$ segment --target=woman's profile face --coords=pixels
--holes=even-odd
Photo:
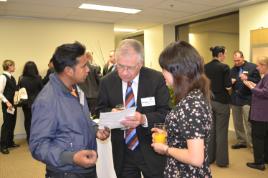
[[[165,79],[166,83],[166,85],[172,87],[173,85],[174,80],[172,74],[166,70],[164,69],[163,68],[162,73]]]

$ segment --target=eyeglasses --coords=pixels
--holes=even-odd
[[[134,66],[127,66],[120,64],[116,63],[118,64],[116,64],[117,70],[122,71],[124,70],[132,72],[133,71],[137,68],[138,64]]]

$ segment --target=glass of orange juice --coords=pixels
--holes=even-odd
[[[164,123],[155,123],[154,126],[154,128],[160,129],[158,131],[154,132],[153,137],[153,142],[156,143],[166,143],[167,134],[166,129],[166,127]]]

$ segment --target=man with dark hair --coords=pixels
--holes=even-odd
[[[48,68],[49,67],[45,76],[42,81],[43,83],[43,87],[49,80],[49,75],[54,72],[54,68],[52,60],[54,58],[52,57],[49,62],[48,64]]]
[[[251,81],[255,83],[259,82],[261,78],[255,64],[245,61],[242,51],[235,51],[233,55],[234,67],[232,67],[230,74],[231,76],[232,86],[231,103],[232,113],[237,140],[237,143],[231,146],[232,149],[246,148],[247,146],[252,147],[251,128],[249,121],[249,115],[251,100],[251,94],[252,96],[251,90],[242,82],[247,81]]]
[[[1,148],[1,152],[4,154],[9,154],[9,152],[8,148],[14,147],[18,147],[20,145],[15,144],[14,141],[14,131],[16,123],[16,107],[14,107],[13,99],[15,94],[16,88],[16,81],[12,74],[15,70],[15,65],[14,61],[10,60],[5,60],[2,65],[4,71],[2,75],[0,75],[0,99],[2,102],[3,122],[1,129],[1,138],[0,142]]]
[[[144,56],[143,47],[140,42],[132,39],[122,40],[116,52],[117,70],[104,77],[101,82],[98,102],[97,111],[102,112],[114,112],[118,111],[116,106],[120,104],[124,104],[125,108],[136,106],[137,108],[134,116],[125,118],[121,123],[128,129],[124,130],[118,129],[113,129],[111,135],[113,158],[117,178],[140,178],[142,173],[144,178],[162,178],[165,164],[165,157],[158,154],[151,147],[152,141],[151,130],[154,126],[154,123],[164,123],[166,114],[169,110],[169,93],[162,74],[154,70],[144,67],[143,68]]]
[[[109,129],[97,130],[96,125],[89,118],[90,114],[84,94],[77,84],[83,82],[87,76],[89,71],[87,64],[88,59],[85,55],[85,47],[77,42],[72,44],[64,44],[58,47],[54,53],[53,64],[56,72],[50,75],[50,80],[39,94],[34,103],[32,109],[32,120],[30,140],[30,149],[34,158],[46,164],[46,178],[57,177],[86,178],[96,178],[96,168],[95,166],[97,158],[96,145],[96,137],[103,140],[109,136]]]

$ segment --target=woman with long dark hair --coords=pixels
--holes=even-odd
[[[30,133],[31,121],[32,114],[31,113],[31,107],[36,97],[41,90],[43,86],[41,77],[39,74],[36,64],[32,61],[28,61],[25,65],[23,71],[22,76],[20,76],[18,84],[19,89],[20,88],[24,87],[26,90],[28,95],[28,99],[27,102],[23,103],[22,108],[24,114],[25,122],[24,120],[24,125],[27,137],[27,142],[29,142]]]
[[[152,146],[157,153],[167,155],[167,161],[164,173],[164,177],[167,178],[173,177],[174,178],[199,177],[210,178],[211,174],[208,161],[208,142],[212,121],[212,116],[209,101],[210,97],[209,86],[209,81],[205,75],[204,72],[203,60],[197,51],[189,44],[183,41],[179,41],[171,44],[162,52],[159,58],[160,65],[167,84],[173,88],[176,101],[176,105],[167,116],[165,121],[167,133],[167,144],[163,143],[153,143]],[[161,130],[153,127],[152,132],[164,132]]]

